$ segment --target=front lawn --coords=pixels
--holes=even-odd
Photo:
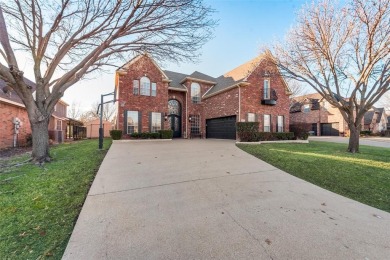
[[[276,167],[304,180],[344,196],[383,210],[390,212],[390,149],[365,146],[360,146],[360,153],[356,154],[346,153],[347,145],[315,141],[310,141],[310,144],[272,144],[250,145],[238,144],[237,146],[243,150],[271,164]]]
[[[47,257],[61,259],[93,179],[111,143],[109,138],[104,143],[103,151],[98,150],[98,140],[88,140],[62,144],[51,149],[52,161],[40,167],[29,163],[18,167],[8,167],[4,165],[0,169],[0,259],[41,259]],[[7,164],[14,164],[18,161],[27,160],[29,155],[11,159]]]

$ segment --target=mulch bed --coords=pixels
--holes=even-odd
[[[8,148],[0,149],[0,159],[7,159],[7,158],[15,156],[24,154],[32,151],[32,147],[19,147],[15,148]]]

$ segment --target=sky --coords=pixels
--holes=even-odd
[[[189,74],[195,71],[199,71],[214,77],[217,77],[254,58],[260,54],[262,48],[269,46],[276,40],[282,40],[295,21],[296,14],[308,0],[204,0],[205,4],[211,6],[215,11],[213,18],[219,21],[215,29],[213,37],[200,50],[201,55],[198,63],[184,63],[178,64],[166,61],[164,62],[157,60],[156,61],[163,70],[169,70]],[[86,111],[91,109],[93,103],[100,102],[100,96],[114,91],[114,82],[115,68],[109,67],[106,72],[96,76],[91,79],[83,80],[70,87],[65,93],[62,99],[70,105],[76,104],[81,111]],[[19,66],[27,78],[33,79],[32,64],[22,53],[17,53],[17,59],[20,61]],[[117,67],[122,66],[124,62],[118,61]],[[310,93],[316,92],[310,88],[305,92]],[[108,96],[104,101],[108,101],[113,96]],[[384,102],[379,102],[381,106]]]
[[[191,74],[192,72],[197,71],[216,77],[223,74],[253,58],[260,54],[260,48],[270,44],[277,39],[282,39],[295,20],[295,14],[305,2],[300,0],[206,0],[205,4],[209,5],[217,11],[212,15],[215,19],[219,20],[218,25],[215,29],[213,38],[207,43],[203,47],[200,51],[201,55],[199,63],[180,64],[157,61],[161,68],[178,72]],[[100,75],[93,79],[88,80],[84,80],[74,85],[67,90],[64,95],[63,100],[69,104],[75,103],[79,104],[81,110],[88,110],[94,102],[100,101],[100,95],[112,92],[114,88],[114,69],[110,69],[108,73]]]

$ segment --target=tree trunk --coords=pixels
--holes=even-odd
[[[360,127],[356,127],[355,125],[349,125],[350,131],[350,136],[349,141],[348,152],[355,153],[359,152],[359,145],[360,131]]]
[[[41,163],[50,161],[49,148],[49,142],[48,127],[49,119],[41,121],[32,123],[31,125],[32,131],[32,140],[33,146],[32,155],[32,159],[37,162]]]

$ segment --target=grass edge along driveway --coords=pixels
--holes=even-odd
[[[42,259],[48,257],[52,259],[61,259],[92,182],[107,151],[111,144],[111,139],[104,140],[104,150],[98,150],[98,141],[94,139],[62,144],[51,148],[52,162],[39,167],[31,164],[26,164],[20,167],[14,167],[7,169],[0,169],[0,259]],[[28,154],[18,158],[12,158],[13,162],[27,160]]]
[[[310,141],[310,144],[263,144],[259,145],[245,144],[236,144],[239,148],[272,165],[288,173],[321,187],[341,195],[385,211],[390,212],[390,149],[360,145],[360,153],[354,154],[346,152],[347,146],[344,144],[331,143],[315,141]]]

